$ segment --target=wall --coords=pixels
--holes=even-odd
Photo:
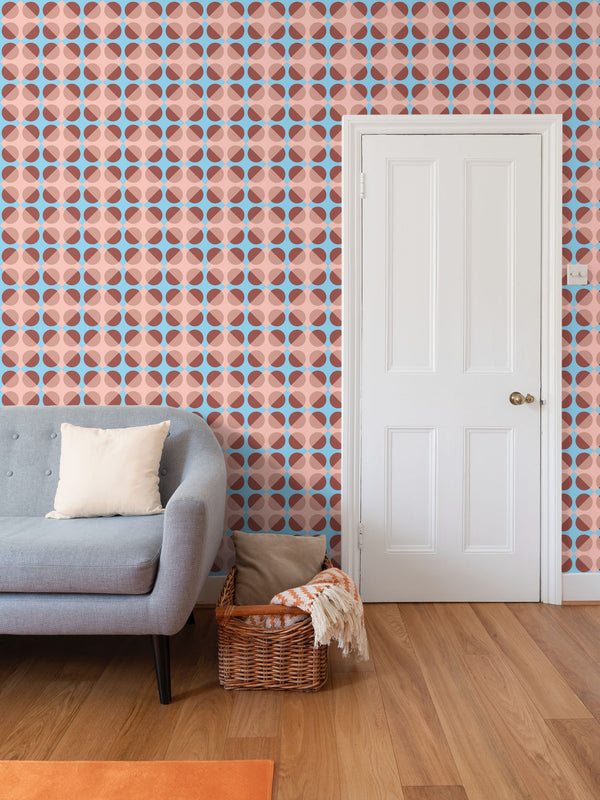
[[[599,216],[600,19],[597,3],[356,3],[322,2],[5,3],[2,8],[2,314],[2,380],[4,404],[163,403],[196,409],[206,415],[227,451],[231,484],[228,525],[245,529],[327,533],[333,555],[339,557],[340,419],[340,120],[344,113],[562,113],[564,117],[564,259],[589,265],[592,285],[564,295],[564,510],[564,570],[584,572],[600,569],[600,512],[597,408],[600,394],[597,284]],[[232,553],[224,546],[216,567],[227,568]]]

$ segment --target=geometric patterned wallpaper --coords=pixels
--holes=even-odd
[[[2,147],[0,168],[2,199],[2,400],[4,404],[171,404],[205,414],[227,453],[230,482],[228,525],[244,529],[327,533],[334,559],[340,548],[341,291],[340,121],[343,114],[512,113],[563,113],[564,122],[564,260],[588,265],[591,287],[564,291],[564,571],[600,571],[600,372],[599,238],[600,232],[600,19],[597,2],[245,2],[7,2],[1,7]],[[225,540],[215,567],[226,570],[231,560],[230,541]]]

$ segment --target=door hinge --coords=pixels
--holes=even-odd
[[[359,550],[363,550],[364,539],[365,527],[363,523],[360,523],[358,529],[358,544]]]
[[[365,190],[365,173],[361,171],[360,176],[360,184],[359,182],[360,190],[360,197],[361,199],[365,199],[366,195]]]

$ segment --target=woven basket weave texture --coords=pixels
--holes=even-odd
[[[218,664],[219,682],[225,689],[262,690],[266,689],[316,691],[326,683],[328,667],[328,646],[314,647],[314,631],[310,616],[284,629],[268,629],[248,624],[241,618],[231,617],[217,620],[218,636]],[[226,608],[234,605],[236,571],[235,566],[227,577],[217,603],[218,607]],[[323,568],[331,567],[331,563],[327,557]]]

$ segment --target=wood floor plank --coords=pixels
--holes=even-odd
[[[598,664],[574,637],[565,621],[566,617],[552,612],[552,606],[539,604],[520,603],[507,606],[562,676],[574,692],[593,715],[600,719],[600,682],[598,678]],[[559,608],[563,611],[569,611],[576,607]]]
[[[425,786],[423,787],[404,787],[405,800],[469,800],[463,786]]]
[[[55,740],[61,738],[69,727],[80,706],[92,689],[93,682],[51,681],[41,691],[34,701],[24,708],[18,720],[12,725],[4,729],[1,746],[1,758],[5,760],[9,759],[26,760],[45,760],[50,758],[55,745]]]
[[[1,751],[3,738],[28,707],[29,703],[33,703],[48,681],[57,679],[58,670],[50,672],[40,671],[39,666],[35,658],[23,661],[15,670],[8,671],[0,684],[0,702],[3,712],[0,716],[0,755]]]
[[[40,637],[22,637],[11,635],[2,635],[0,638],[0,691],[4,688],[12,677],[18,680],[24,669],[31,665],[39,655]]]
[[[354,655],[344,656],[338,645],[332,644],[329,649],[328,662],[329,670],[332,675],[350,672],[375,672],[375,665],[372,657],[365,661],[360,661]],[[369,613],[367,605],[365,608],[365,614]]]
[[[72,681],[97,681],[106,667],[107,663],[119,650],[123,641],[122,637],[96,636],[75,636],[73,637],[56,637],[59,649],[63,656],[63,663],[59,676],[59,680]],[[64,656],[65,649],[68,650],[68,657]]]
[[[120,650],[111,658],[102,674],[81,704],[71,724],[62,737],[57,739],[49,757],[55,760],[107,759],[126,722],[155,680],[149,643],[134,637],[124,637],[120,643]]]
[[[48,647],[44,637],[24,637],[23,646],[16,651],[9,652],[5,664],[7,668],[0,687],[0,758],[11,758],[11,753],[22,753],[25,759],[33,744],[25,732],[27,725],[23,725],[23,720],[34,720],[40,696],[46,692],[48,685],[57,682],[64,666],[64,658],[57,655],[56,649]],[[14,670],[7,662],[12,665],[12,657],[15,653],[17,659],[23,656],[23,661]],[[42,732],[37,728],[38,736]]]
[[[450,643],[445,629],[433,606],[426,604],[407,604],[400,607],[401,613],[439,716],[460,775],[460,781],[454,783],[464,786],[470,800],[532,800],[517,768],[498,751],[498,744],[491,720],[476,696],[475,688],[466,673],[463,662]]]
[[[131,704],[128,713],[123,718],[119,729],[112,737],[105,756],[106,760],[164,760],[179,714],[179,708],[174,704],[167,706],[157,705],[157,688],[151,682],[147,682],[139,694],[139,701]]]
[[[502,744],[502,749],[514,764],[519,765],[519,772],[532,796],[558,800],[586,797],[586,788],[564,755],[534,703],[500,650],[487,632],[471,606],[462,606],[458,604],[440,604],[435,606],[435,611],[450,643],[460,655],[479,694],[480,700],[494,726],[494,730]],[[540,683],[545,684],[545,673],[540,673],[537,678]]]
[[[200,760],[209,760],[221,758],[226,739],[233,701],[232,692],[225,691],[218,685],[216,662],[216,623],[211,615],[209,626],[204,635],[196,666],[190,679],[191,689],[182,693],[182,699],[177,710],[178,717],[169,741],[165,759]]]
[[[226,760],[272,760],[274,763],[274,770],[272,794],[274,800],[278,797],[279,761],[281,738],[278,736],[269,738],[252,737],[244,738],[232,738],[225,741],[222,758]]]
[[[337,750],[335,741],[336,733],[334,722],[334,701],[332,684],[328,683],[323,689],[314,693],[287,692],[283,699],[281,742],[278,793],[276,800],[306,800],[314,798],[320,800],[345,800],[340,793],[340,777]]]
[[[497,646],[475,614],[471,605],[467,603],[437,603],[432,605],[437,616],[442,620],[442,624],[451,630],[453,642],[456,650],[464,655],[499,655],[500,651]]]
[[[231,711],[232,701],[231,695],[213,683],[188,700],[180,711],[165,756],[166,760],[214,760],[220,758],[224,747],[228,722]]]
[[[232,691],[233,701],[227,734],[227,738],[242,738],[253,737],[268,738],[280,735],[283,696],[281,692],[267,691]]]
[[[463,659],[479,693],[480,701],[487,711],[502,752],[518,769],[531,797],[547,800],[597,800],[563,751],[514,673],[499,660],[494,660],[488,656],[468,655]]]
[[[167,706],[158,705],[158,694],[155,682],[148,682],[140,702],[132,706],[130,714],[124,722],[118,735],[114,740],[107,758],[117,760],[160,760],[165,759],[187,698],[193,696],[197,688],[206,681],[207,672],[214,675],[214,611],[210,614],[196,612],[196,625],[186,627],[177,635],[171,638],[171,661],[173,702]]]
[[[584,720],[578,719],[551,720],[547,723],[577,771],[586,782],[594,797],[600,797],[600,731],[600,722],[594,718]]]
[[[541,714],[545,718],[590,718],[591,713],[572,690],[569,685],[510,610],[502,603],[483,603],[471,605],[474,611],[490,636],[498,646]]]
[[[223,750],[222,758],[226,760],[268,759],[276,762],[279,760],[280,744],[280,736],[267,738],[254,737],[230,738],[226,739]]]
[[[532,796],[563,800],[587,797],[586,787],[564,754],[526,690],[494,641],[489,635],[471,606],[456,604],[437,604],[434,608],[449,642],[460,655],[479,694],[480,700],[494,726],[494,730],[502,744],[502,749],[514,764],[518,765],[520,774]],[[538,673],[538,683],[545,684],[545,673]]]
[[[404,800],[385,709],[377,677],[373,672],[350,671],[335,675],[333,679],[334,721],[339,768],[341,797],[345,800],[363,800],[370,797],[391,800]]]
[[[421,669],[396,604],[367,604],[365,609],[372,659],[375,665],[387,717],[400,778],[403,785],[450,785],[460,783],[460,777]]]
[[[155,680],[147,682],[141,694],[140,702],[133,705],[110,749],[107,758],[111,760],[130,760],[151,761],[164,759],[177,724],[182,707],[182,699],[194,690],[194,682],[204,643],[211,634],[212,615],[196,614],[196,625],[187,626],[176,636],[171,637],[171,663],[173,702],[167,706],[158,705],[158,693]]]
[[[596,661],[600,661],[600,638],[598,634],[600,627],[600,606],[582,606],[566,606],[568,607],[554,606],[549,606],[548,611],[557,623],[568,630],[571,635],[588,655]]]
[[[0,637],[0,758],[41,759],[169,759],[272,758],[276,763],[274,800],[396,800],[441,800],[597,800],[600,796],[600,722],[586,712],[600,714],[600,609],[547,607],[538,604],[492,605],[391,605],[365,607],[373,655],[371,663],[352,662],[332,650],[330,683],[319,693],[270,693],[267,702],[223,690],[217,683],[216,633],[213,609],[199,612],[196,625],[187,627],[172,640],[173,704],[159,705],[149,640],[132,637]],[[408,782],[411,774],[422,780],[447,773],[453,777],[426,783]]]

